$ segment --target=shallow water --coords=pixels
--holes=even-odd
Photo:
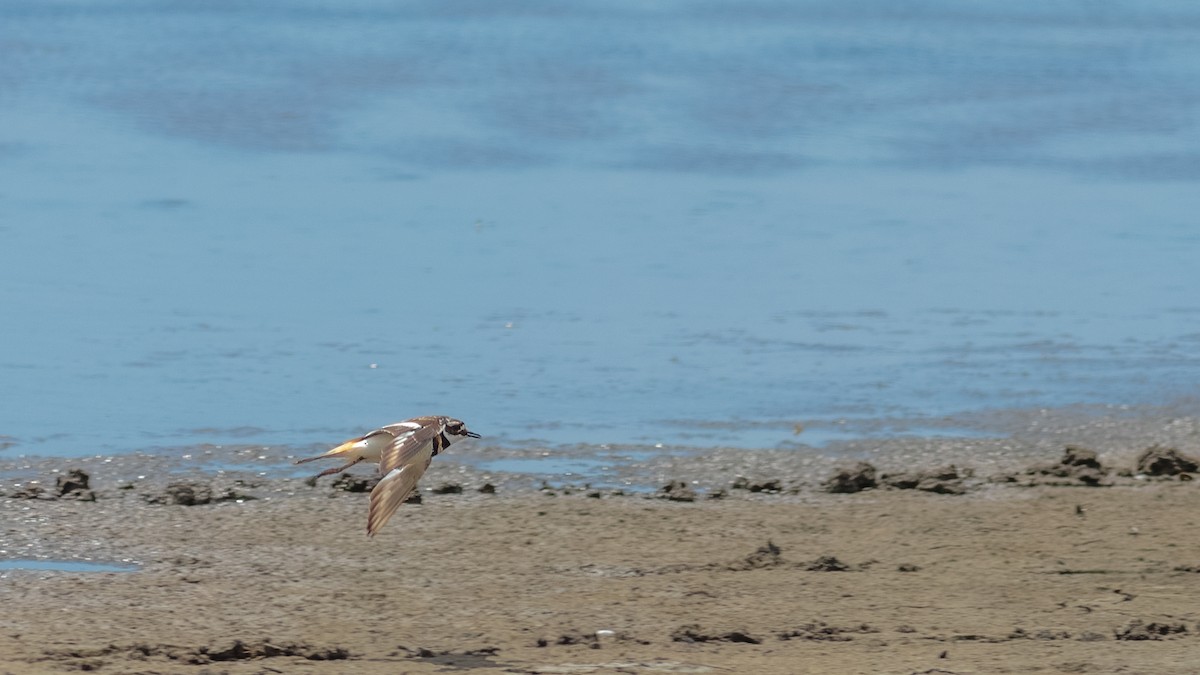
[[[1194,52],[1200,9],[1180,1],[1070,5],[852,2],[478,3],[311,2],[266,6],[224,2],[134,3],[13,0],[0,8],[0,374],[7,395],[0,416],[2,453],[78,455],[200,443],[327,444],[383,423],[429,411],[457,415],[494,443],[624,443],[748,447],[819,446],[843,433],[904,433],[984,411],[1093,404],[1168,404],[1200,396],[1200,226],[1200,136]],[[987,435],[983,421],[959,426]]]

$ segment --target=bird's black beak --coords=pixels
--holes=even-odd
[[[475,439],[481,438],[480,434],[468,431],[467,432],[466,430],[465,435],[470,438],[477,438]]]

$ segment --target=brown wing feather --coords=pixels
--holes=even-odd
[[[424,426],[414,430],[405,430],[401,433],[396,433],[394,439],[382,452],[379,467],[380,474],[385,476],[394,469],[407,465],[424,444],[438,435],[440,429],[432,426]]]
[[[431,462],[427,459],[408,467],[392,478],[380,481],[372,491],[369,504],[367,531],[369,536],[374,536],[409,497],[416,487],[419,480]]]
[[[410,495],[430,464],[439,429],[435,427],[424,427],[417,430],[400,435],[383,451],[380,464],[380,473],[384,475],[371,492],[368,515],[368,535],[372,536],[379,530]]]

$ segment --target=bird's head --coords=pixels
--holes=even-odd
[[[457,441],[462,438],[480,438],[479,434],[469,431],[464,422],[451,418],[444,418],[444,432],[451,442]]]

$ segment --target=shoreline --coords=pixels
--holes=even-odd
[[[778,491],[792,493],[821,492],[837,471],[866,461],[883,477],[941,471],[952,466],[968,491],[994,483],[1021,482],[1030,470],[1059,462],[1066,448],[1089,449],[1106,476],[1105,484],[1125,484],[1136,477],[1138,457],[1151,448],[1172,448],[1188,456],[1200,456],[1200,417],[1190,417],[1090,418],[1084,423],[1044,425],[1034,433],[991,438],[908,436],[840,442],[824,448],[757,449],[579,445],[555,448],[540,446],[513,448],[467,442],[459,443],[434,461],[421,484],[422,492],[459,487],[467,491],[483,487],[506,494],[531,494],[550,489],[650,494],[681,481],[701,497],[735,492],[739,486],[775,483]],[[53,496],[55,479],[76,468],[90,475],[92,491],[106,499],[159,492],[170,482],[186,481],[211,482],[226,490],[235,487],[254,498],[273,495],[314,489],[303,482],[326,466],[293,464],[295,459],[324,451],[326,446],[280,446],[203,444],[124,453],[75,457],[0,454],[0,497],[33,487]],[[374,475],[372,466],[352,468],[348,475],[362,479]],[[326,486],[336,477],[321,479]]]

